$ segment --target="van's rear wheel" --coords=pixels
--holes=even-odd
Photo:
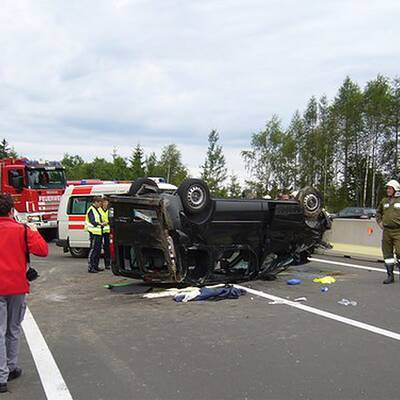
[[[149,178],[137,178],[132,184],[129,190],[128,194],[132,196],[139,194],[153,193],[157,193],[158,191],[158,186],[156,182]]]
[[[185,211],[191,214],[198,214],[204,211],[210,206],[211,202],[211,197],[209,189],[207,185],[203,180],[197,179],[185,179],[179,187],[177,191],[184,207]]]
[[[70,253],[72,257],[77,258],[87,258],[89,253],[89,249],[85,248],[82,248],[70,247]]]
[[[323,199],[321,194],[315,189],[311,187],[306,187],[301,189],[296,197],[302,207],[303,207],[306,218],[311,219],[317,219],[321,213],[323,208]]]

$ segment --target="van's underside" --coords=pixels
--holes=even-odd
[[[168,282],[194,284],[199,285],[212,282],[232,282],[256,279],[274,279],[278,273],[284,270],[293,263],[305,263],[315,247],[323,245],[322,235],[328,224],[326,217],[323,213],[317,218],[310,220],[305,219],[302,208],[297,201],[282,201],[215,199],[203,213],[191,215],[186,212],[178,195],[158,194],[149,194],[138,196],[111,196],[111,204],[114,212],[113,223],[114,257],[113,270],[115,274],[151,282]]]

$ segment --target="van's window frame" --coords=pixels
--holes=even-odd
[[[68,203],[67,212],[68,215],[86,215],[87,209],[89,208],[88,205],[89,204],[91,203],[94,196],[87,195],[83,195],[81,196],[71,196]],[[86,209],[85,213],[74,213],[72,212],[73,202],[77,199],[85,199],[86,201]]]

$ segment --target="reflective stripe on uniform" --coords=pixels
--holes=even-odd
[[[395,263],[395,259],[393,258],[386,258],[388,259],[384,259],[385,264],[393,264]]]

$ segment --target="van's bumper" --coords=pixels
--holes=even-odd
[[[26,223],[33,224],[39,229],[53,229],[57,228],[57,218],[54,214],[49,217],[47,214],[41,213],[18,213],[15,219],[19,222],[26,224]]]

